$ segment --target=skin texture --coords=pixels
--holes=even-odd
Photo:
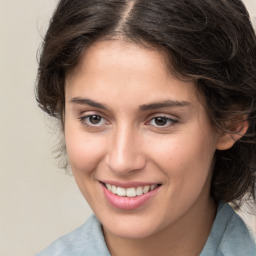
[[[220,133],[211,124],[194,83],[190,81],[181,81],[171,76],[166,67],[163,55],[159,52],[142,48],[131,43],[120,40],[98,41],[87,50],[77,70],[67,77],[65,92],[66,101],[65,116],[65,136],[67,151],[73,173],[80,190],[102,224],[107,245],[112,255],[199,255],[209,234],[215,215],[216,208],[210,196],[210,184],[215,150],[228,148],[233,144],[226,134]],[[142,206],[133,210],[120,210],[109,204],[104,195],[100,180],[114,182],[140,182],[161,185],[156,194]],[[156,106],[152,107],[152,103],[167,102],[172,104],[167,107]],[[92,124],[90,116],[97,115],[96,123]],[[100,104],[88,104],[89,100]],[[158,123],[155,118],[162,117]]]

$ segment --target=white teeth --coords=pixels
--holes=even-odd
[[[111,191],[112,186],[110,184],[106,184],[107,189]]]
[[[157,186],[156,184],[149,186],[149,185],[137,187],[129,188],[125,189],[127,188],[118,187],[114,185],[109,184],[105,184],[108,190],[112,192],[113,194],[117,194],[118,196],[125,197],[125,196],[130,197],[134,197],[139,196],[155,189]]]
[[[143,189],[143,193],[147,193],[149,191],[150,187],[151,186],[145,186]]]
[[[116,186],[112,185],[112,190],[109,190],[113,192],[111,193],[117,194],[117,190]]]
[[[126,196],[126,189],[119,187],[117,187],[117,195],[120,196]]]
[[[135,188],[130,188],[126,189],[126,196],[129,197],[135,197],[137,195],[136,192]]]
[[[158,186],[156,185],[151,185],[150,190],[152,190],[156,188]]]
[[[141,187],[137,187],[136,190],[136,195],[142,195],[143,193],[143,188]]]

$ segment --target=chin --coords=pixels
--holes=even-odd
[[[130,239],[141,239],[149,237],[158,232],[159,227],[160,225],[154,221],[150,220],[150,218],[141,217],[139,218],[135,216],[129,215],[125,218],[112,218],[111,222],[107,220],[106,220],[100,223],[102,223],[104,232],[110,233],[116,237]],[[108,224],[104,226],[104,222]]]
[[[130,227],[126,229],[121,228],[115,229],[106,229],[105,232],[109,232],[110,233],[116,237],[128,239],[143,239],[152,236],[154,233],[154,231],[147,229],[133,228]],[[104,227],[103,228],[104,230]]]

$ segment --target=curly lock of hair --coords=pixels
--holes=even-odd
[[[121,37],[143,47],[151,47],[165,52],[167,57],[167,63],[172,73],[181,78],[194,79],[198,89],[204,96],[206,103],[206,108],[213,123],[222,130],[232,133],[232,129],[226,126],[226,122],[231,122],[243,117],[249,124],[249,128],[245,135],[229,150],[217,151],[215,155],[216,161],[212,179],[211,193],[215,200],[222,200],[235,203],[247,193],[251,194],[255,200],[256,158],[256,37],[247,11],[243,3],[239,0],[93,0],[61,0],[52,18],[43,44],[38,71],[38,81],[36,89],[36,96],[39,106],[50,115],[62,120],[65,106],[64,88],[66,75],[77,67],[86,49],[96,41],[102,39],[108,40],[112,38]]]

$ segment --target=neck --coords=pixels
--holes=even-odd
[[[187,213],[174,223],[153,235],[140,239],[130,239],[117,237],[105,230],[104,231],[105,239],[112,256],[126,256],[130,255],[137,256],[145,255],[150,256],[156,255],[167,256],[175,255],[176,256],[198,256],[202,250],[208,238],[216,213],[216,206],[211,198],[205,198],[205,201],[201,198],[193,205]]]

